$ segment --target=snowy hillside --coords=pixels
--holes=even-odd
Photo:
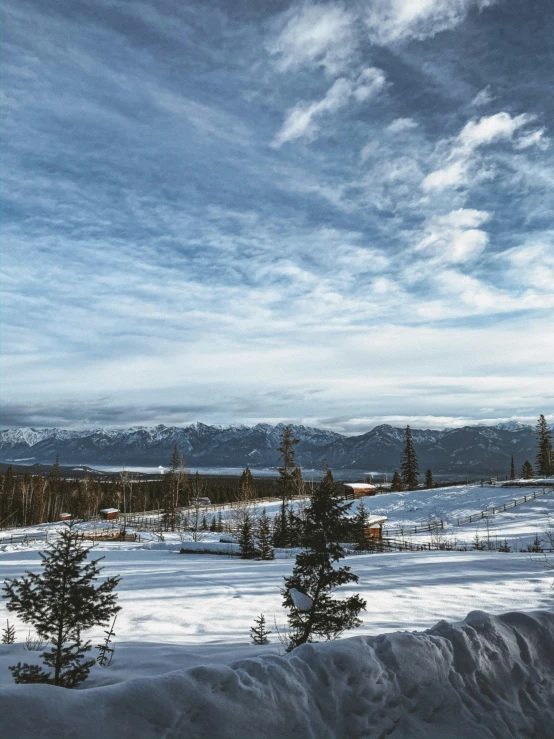
[[[225,556],[178,553],[183,544],[178,533],[167,533],[162,543],[153,533],[136,542],[97,542],[94,553],[104,557],[105,575],[121,574],[114,660],[108,669],[95,666],[80,690],[70,691],[46,685],[15,686],[7,667],[20,660],[39,664],[41,653],[25,650],[26,626],[9,614],[16,629],[16,644],[0,646],[0,678],[3,739],[202,739],[304,737],[379,737],[437,739],[548,737],[554,717],[554,595],[551,572],[544,567],[544,554],[490,551],[433,551],[350,555],[344,560],[360,578],[357,586],[340,589],[345,596],[358,591],[368,602],[361,627],[338,642],[306,646],[284,657],[277,634],[287,626],[280,588],[294,565],[294,551],[278,550],[274,561],[242,560],[231,555],[235,545],[219,542],[220,534],[205,532],[205,542],[187,543],[186,548],[212,547]],[[448,528],[458,516],[500,505],[528,488],[465,486],[385,495],[364,499],[371,513],[385,512],[392,526],[415,524],[440,513]],[[4,577],[16,577],[39,568],[45,533],[54,534],[59,523],[25,528],[2,532],[0,560]],[[546,523],[545,513],[554,514],[554,494],[547,494],[494,517],[497,534],[502,537],[517,523],[514,541],[524,545]],[[259,613],[265,614],[271,633],[268,646],[252,646],[248,630]],[[101,628],[88,633],[95,645],[102,637]],[[6,622],[5,602],[0,602],[0,621]],[[267,505],[268,514],[277,513],[278,503]],[[471,540],[475,525],[464,534]]]

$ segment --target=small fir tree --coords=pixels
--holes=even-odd
[[[271,532],[270,520],[266,513],[266,509],[264,508],[259,518],[257,534],[257,545],[260,559],[265,560],[271,560],[275,558],[274,550],[271,541],[272,537]]]
[[[96,625],[104,625],[120,608],[116,605],[117,595],[115,589],[120,580],[119,576],[108,578],[100,584],[95,584],[102,569],[98,565],[102,558],[85,562],[90,549],[84,548],[76,532],[67,527],[46,554],[41,553],[43,572],[38,574],[28,572],[26,578],[5,580],[4,589],[8,611],[16,612],[23,622],[32,624],[38,635],[52,643],[52,649],[43,653],[42,659],[46,666],[53,669],[53,673],[45,671],[37,665],[21,664],[9,668],[17,683],[40,682],[71,688],[85,680],[95,661],[84,661],[86,653],[91,649],[90,641],[81,641],[81,632]]]
[[[115,647],[113,646],[112,637],[115,636],[114,628],[117,617],[116,614],[109,629],[103,631],[106,635],[102,644],[97,645],[97,647],[99,654],[96,659],[98,664],[103,667],[107,667],[111,664],[115,651]]]
[[[479,551],[484,551],[486,548],[486,543],[480,538],[478,529],[476,530],[473,541],[473,549]]]
[[[536,553],[540,553],[543,551],[541,539],[537,533],[532,543],[527,546],[527,551],[530,552]]]
[[[2,632],[1,644],[15,644],[15,627],[9,623],[9,620],[6,620],[6,628]]]
[[[511,455],[510,475],[510,480],[515,480],[516,478],[515,466],[514,455]]]
[[[268,635],[273,632],[266,630],[266,622],[265,617],[262,613],[255,621],[254,625],[250,629],[251,634],[251,638],[254,644],[259,645],[263,645],[268,643]]]
[[[521,479],[534,479],[535,475],[531,462],[527,459],[523,464],[521,470]]]
[[[221,510],[218,512],[217,525],[217,531],[219,532],[223,532],[224,528],[222,511]]]
[[[304,540],[304,550],[297,555],[292,575],[286,578],[282,593],[284,597],[283,604],[289,611],[290,629],[287,652],[304,643],[320,639],[336,639],[343,631],[360,625],[359,613],[367,604],[358,594],[342,600],[331,599],[332,590],[341,585],[358,582],[358,577],[351,572],[349,567],[342,566],[336,569],[332,566],[346,555],[340,543],[348,524],[348,511],[352,504],[342,502],[337,493],[331,472],[328,469],[323,479],[316,489],[306,512]],[[297,591],[307,596],[311,604],[308,611],[300,610],[295,604],[293,594]]]
[[[536,468],[538,475],[547,477],[554,474],[554,459],[552,445],[551,431],[543,414],[541,414],[538,420],[536,427],[537,447]]]
[[[289,542],[288,525],[288,504],[285,503],[281,503],[281,509],[279,514],[274,518],[273,535],[272,537],[273,545],[278,548],[282,548],[288,546]]]
[[[432,473],[431,469],[427,469],[425,475],[425,488],[429,489],[434,488],[434,482]]]
[[[501,552],[507,553],[511,552],[511,549],[507,541],[507,539],[505,539],[503,543],[498,547],[498,551]]]
[[[362,499],[359,504],[356,514],[352,520],[352,538],[357,550],[362,551],[367,551],[370,547],[370,538],[367,533],[368,525],[369,513]]]
[[[250,515],[247,512],[244,516],[240,529],[238,540],[239,546],[240,557],[244,559],[251,559],[257,556],[257,551],[255,546],[252,527],[252,523]]]
[[[401,477],[399,473],[395,470],[392,480],[391,485],[391,492],[400,492],[405,490],[404,485]]]
[[[404,485],[407,490],[417,490],[419,473],[417,455],[414,448],[411,429],[408,424],[405,431],[405,443],[400,462],[401,474]]]
[[[302,545],[304,523],[302,519],[294,513],[293,507],[289,505],[287,515],[287,523],[286,542],[289,547],[298,547]]]

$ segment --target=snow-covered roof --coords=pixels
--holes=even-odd
[[[376,489],[376,486],[371,484],[366,483],[350,482],[348,483],[343,483],[345,487],[347,487],[359,489],[368,489],[366,490],[372,489]]]
[[[119,513],[119,509],[115,508],[107,508],[103,509],[100,509],[100,513]]]
[[[372,526],[380,524],[388,520],[388,518],[384,516],[376,516],[372,517],[370,516],[367,520],[367,524],[368,526]]]

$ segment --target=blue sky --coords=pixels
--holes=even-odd
[[[5,0],[3,4],[3,195],[2,232],[4,425],[71,426],[206,422],[222,424],[293,420],[355,434],[383,421],[433,427],[509,419],[534,420],[540,411],[553,419],[554,197],[554,14],[550,0],[371,0],[347,2],[263,2],[76,0]]]

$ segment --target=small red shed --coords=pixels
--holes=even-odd
[[[118,519],[119,514],[119,510],[115,508],[106,508],[99,511],[100,515],[103,520],[114,520]]]
[[[70,513],[61,513],[60,516],[60,520],[62,521],[66,521],[71,519],[72,518],[72,514]]]

